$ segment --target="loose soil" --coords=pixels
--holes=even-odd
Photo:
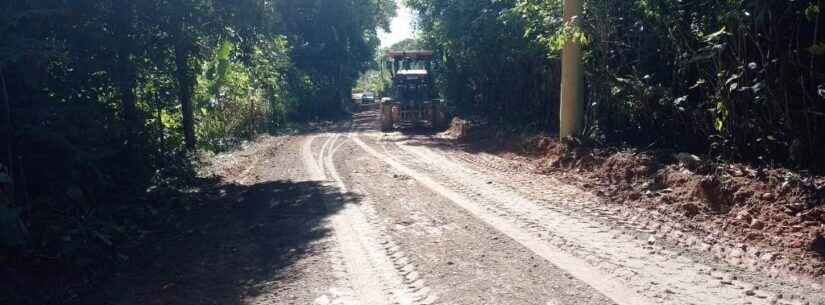
[[[300,136],[263,138],[234,153],[217,156],[208,170],[225,181],[220,187],[203,191],[214,195],[212,199],[193,203],[174,226],[158,227],[152,234],[156,235],[144,243],[134,256],[116,272],[109,282],[76,304],[310,304],[334,284],[333,271],[329,254],[333,244],[326,218],[332,212],[326,208],[324,202],[347,202],[353,198],[319,182],[308,181],[301,166],[284,167],[283,164],[300,164]]]
[[[380,159],[368,154],[356,145],[350,143],[343,146],[337,160],[345,180],[349,181],[357,193],[373,198],[370,209],[374,209],[379,217],[387,220],[383,225],[412,263],[417,266],[415,274],[438,298],[434,304],[612,304],[614,303],[584,283],[578,280],[492,227],[481,222],[473,215],[453,206],[452,202],[440,194],[429,189],[411,177],[390,167]],[[383,151],[383,144],[365,137],[364,141],[373,149]]]
[[[825,177],[805,175],[783,168],[756,168],[739,163],[723,164],[708,162],[705,158],[673,151],[606,148],[583,144],[574,140],[561,141],[545,135],[529,136],[507,134],[482,126],[467,130],[471,123],[459,121],[440,138],[449,140],[439,144],[456,147],[472,153],[486,152],[514,162],[506,163],[513,169],[528,171],[550,175],[589,191],[601,198],[605,204],[642,208],[681,223],[707,237],[709,241],[720,240],[733,241],[744,247],[751,245],[781,253],[769,259],[787,264],[787,271],[807,277],[822,279],[825,274]]]
[[[235,152],[216,156],[204,174],[220,181],[192,190],[171,210],[158,210],[155,217],[167,219],[149,227],[131,248],[117,249],[127,255],[104,284],[68,300],[54,299],[43,304],[496,304],[825,304],[823,285],[823,177],[805,177],[784,169],[756,169],[739,164],[716,165],[696,156],[666,151],[621,150],[595,147],[572,141],[560,142],[545,136],[515,136],[470,120],[456,120],[447,132],[437,135],[420,130],[378,133],[374,111],[363,111],[350,121],[317,125],[311,134],[261,138]]]

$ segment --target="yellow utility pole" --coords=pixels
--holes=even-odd
[[[561,90],[560,113],[560,138],[577,135],[583,129],[584,123],[584,110],[583,87],[584,80],[582,54],[582,47],[580,39],[577,35],[568,35],[571,33],[580,33],[581,29],[580,25],[583,8],[583,0],[564,0],[563,15],[564,13],[565,26],[568,27],[566,31],[565,43],[562,55],[562,75]]]

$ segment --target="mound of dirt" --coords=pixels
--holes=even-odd
[[[537,166],[544,171],[551,172],[557,169],[567,169],[592,170],[601,165],[605,160],[597,150],[593,150],[592,147],[586,146],[572,138],[568,138],[561,141],[545,136],[539,136],[528,139],[522,149],[532,155],[540,157],[542,162]]]
[[[535,167],[539,172],[556,176],[594,192],[608,203],[641,207],[672,218],[709,235],[721,234],[744,244],[754,244],[783,253],[801,266],[800,273],[816,276],[825,276],[825,177],[805,175],[786,169],[761,169],[742,164],[721,164],[710,162],[699,156],[671,151],[614,150],[607,148],[583,144],[574,140],[559,140],[545,136],[524,139],[524,150],[534,157]]]
[[[252,181],[256,178],[251,170],[253,167],[252,165],[260,160],[272,156],[275,151],[283,145],[285,138],[272,136],[261,136],[253,142],[244,143],[236,150],[224,153],[211,157],[205,156],[209,164],[203,168],[202,176],[206,176],[221,177],[222,180],[236,182],[242,184]]]
[[[628,152],[619,152],[610,156],[602,163],[601,170],[611,182],[618,183],[634,183],[638,181],[642,181],[650,178],[655,171],[656,165],[652,157],[644,154],[639,155]]]
[[[473,125],[469,120],[462,119],[455,116],[451,122],[450,127],[445,131],[439,134],[440,138],[459,141],[468,141],[472,133]]]

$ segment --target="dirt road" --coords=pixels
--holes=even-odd
[[[214,295],[229,286],[248,286],[217,298],[215,303],[248,304],[616,304],[628,305],[655,304],[825,304],[825,292],[821,283],[776,272],[749,249],[724,249],[703,243],[703,237],[681,229],[679,225],[606,205],[589,193],[546,176],[510,170],[505,161],[490,155],[472,154],[438,144],[433,135],[378,132],[373,111],[356,114],[353,120],[321,132],[280,138],[259,145],[264,154],[253,152],[239,180],[248,185],[265,187],[238,201],[257,208],[248,212],[256,222],[243,224],[254,228],[251,241],[284,238],[289,241],[255,246],[256,251],[243,251],[239,262],[265,255],[280,255],[279,263],[263,264],[237,263],[261,273],[258,278],[230,276],[238,282],[221,282],[226,275],[248,272],[226,268],[211,277],[222,285],[179,284],[179,294],[200,296],[168,298],[156,303],[192,304]],[[139,291],[120,299],[136,300],[133,296],[151,294]]]
[[[335,242],[336,264],[342,266],[336,276],[342,287],[334,287],[310,301],[319,304],[351,303],[356,304],[825,304],[825,295],[820,284],[763,269],[757,264],[744,264],[746,255],[716,255],[701,251],[701,237],[679,231],[677,226],[603,207],[595,197],[572,186],[544,177],[529,177],[530,173],[512,173],[499,168],[494,157],[474,155],[435,145],[431,135],[376,132],[373,113],[366,112],[356,116],[350,124],[325,134],[307,135],[302,140],[302,162],[312,181],[321,181],[342,192],[355,194],[359,199],[336,207],[329,219]]]

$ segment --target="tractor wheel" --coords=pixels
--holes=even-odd
[[[382,103],[380,106],[380,111],[381,131],[387,132],[388,131],[392,131],[394,123],[392,113],[392,104],[386,103]]]

